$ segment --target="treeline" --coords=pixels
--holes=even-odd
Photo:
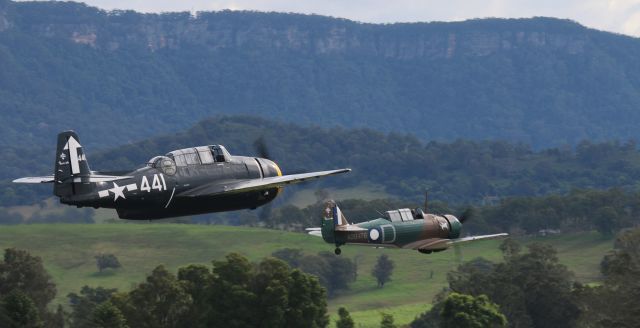
[[[605,235],[611,235],[624,228],[640,225],[640,192],[626,192],[620,189],[609,189],[607,190],[574,190],[567,194],[535,197],[514,197],[501,200],[497,204],[473,207],[465,206],[450,206],[441,202],[430,202],[428,212],[435,213],[461,215],[465,212],[470,219],[465,223],[463,233],[485,233],[508,232],[515,234],[534,234],[542,231],[559,232],[579,232],[596,230]],[[262,225],[272,228],[301,231],[309,227],[319,226],[323,212],[323,203],[317,203],[301,209],[290,205],[273,210],[270,216],[259,219],[255,217],[254,221],[246,220],[244,224]],[[346,217],[352,224],[381,217],[384,211],[394,209],[423,207],[423,204],[391,199],[385,199],[368,201],[351,199],[342,201],[338,200],[338,204]]]
[[[23,327],[61,328],[67,326],[74,328],[114,328],[137,327],[160,328],[199,327],[326,327],[329,323],[325,290],[319,283],[316,277],[291,268],[283,261],[273,258],[267,258],[257,263],[251,263],[243,256],[233,253],[226,256],[224,260],[214,261],[212,267],[196,264],[180,268],[176,275],[161,265],[155,268],[143,282],[126,292],[98,287],[83,287],[79,293],[72,293],[68,295],[71,312],[66,312],[60,305],[57,311],[51,312],[47,307],[56,295],[55,284],[42,265],[42,260],[21,250],[7,249],[0,265],[0,327],[14,328]]]
[[[517,235],[543,233],[557,233],[597,231],[604,235],[612,235],[625,228],[640,225],[640,192],[628,192],[618,188],[604,190],[574,190],[564,195],[558,195],[527,197],[512,197],[503,199],[494,204],[479,206],[453,205],[437,201],[430,201],[428,211],[434,213],[461,215],[465,213],[470,219],[465,223],[463,233],[468,234],[507,232]],[[294,231],[302,231],[306,228],[319,226],[323,211],[323,205],[321,201],[303,208],[287,205],[275,208],[224,214],[212,214],[194,217],[179,218],[166,221],[176,223],[223,224],[257,226]],[[394,199],[381,199],[368,201],[355,199],[336,200],[350,223],[357,223],[381,217],[385,211],[393,209],[423,207],[423,203]],[[41,223],[94,223],[93,211],[88,209],[67,208],[62,211],[37,214],[26,220],[18,213],[0,209],[0,224]],[[330,196],[321,192],[324,198]]]
[[[636,190],[640,179],[640,153],[635,142],[609,142],[599,143],[583,142],[574,147],[533,150],[530,146],[499,141],[422,142],[413,135],[386,134],[366,129],[307,127],[249,117],[233,116],[204,120],[185,132],[170,134],[100,152],[85,146],[91,168],[95,170],[120,170],[137,168],[152,157],[178,148],[219,143],[224,144],[233,155],[257,155],[254,145],[256,139],[264,137],[271,157],[279,164],[285,173],[291,173],[345,167],[354,169],[349,174],[313,182],[313,186],[358,186],[364,183],[382,185],[387,193],[400,198],[419,202],[425,190],[429,190],[433,199],[455,204],[474,203],[514,196],[534,196],[568,192],[577,188],[604,188],[617,187]],[[34,199],[51,196],[51,186],[27,186],[11,184],[7,180],[26,175],[51,173],[54,148],[52,143],[44,152],[29,151],[33,156],[26,165],[23,161],[24,154],[20,151],[6,151],[7,164],[0,177],[6,179],[0,186],[0,202],[6,205],[24,203],[33,203]]]
[[[509,327],[527,328],[614,327],[635,327],[640,317],[640,255],[638,247],[640,243],[640,229],[624,231],[617,238],[613,250],[602,259],[601,272],[604,278],[602,284],[594,285],[586,285],[576,282],[572,272],[559,262],[556,251],[551,246],[540,244],[530,244],[524,252],[521,245],[510,239],[504,242],[501,247],[504,259],[503,263],[494,263],[481,258],[465,263],[447,275],[449,289],[435,297],[433,307],[410,324],[411,328],[466,327],[502,327],[495,315],[488,316],[486,311],[479,311],[460,316],[461,322],[465,324],[451,325],[447,293],[463,294],[486,298],[498,305],[498,311],[504,315]],[[466,324],[469,319],[488,318],[495,320],[493,325],[480,325]],[[466,307],[463,313],[473,307]]]
[[[353,172],[339,177],[320,181],[318,185],[353,186],[366,182],[383,185],[390,194],[406,199],[420,200],[425,190],[429,190],[433,199],[455,203],[478,202],[489,196],[499,197],[544,195],[554,193],[565,193],[576,188],[599,188],[620,187],[635,188],[640,177],[640,153],[635,142],[610,142],[600,143],[582,142],[577,147],[555,148],[537,151],[526,145],[499,141],[422,142],[411,134],[386,134],[367,129],[308,127],[248,117],[220,117],[203,121],[183,133],[168,135],[120,147],[89,157],[93,167],[112,170],[138,166],[153,156],[178,148],[223,142],[232,154],[257,155],[253,145],[256,139],[262,136],[268,145],[270,155],[286,173],[344,167],[351,167]]]

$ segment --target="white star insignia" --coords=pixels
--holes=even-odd
[[[440,222],[440,226],[442,230],[446,230],[447,228],[447,223],[445,222]]]
[[[126,198],[123,191],[126,187],[127,186],[119,186],[114,182],[113,181],[114,187],[108,190],[114,194],[114,203],[118,198],[122,197],[123,199],[127,199]]]

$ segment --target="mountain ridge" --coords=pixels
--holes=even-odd
[[[108,12],[74,2],[15,2],[3,0],[0,6],[0,111],[5,119],[0,124],[0,147],[20,147],[49,145],[51,136],[62,130],[73,129],[85,137],[84,144],[101,149],[187,128],[198,121],[216,115],[249,115],[306,125],[364,127],[387,132],[412,133],[424,140],[452,141],[459,138],[473,140],[512,140],[543,148],[576,144],[580,141],[639,139],[640,73],[640,41],[634,38],[585,28],[574,22],[549,18],[472,20],[463,22],[378,25],[312,15],[224,11],[204,13],[141,14],[130,11]]]
[[[51,38],[60,38],[102,49],[114,51],[124,45],[136,45],[155,51],[165,48],[178,49],[182,44],[204,46],[211,50],[250,46],[254,43],[274,49],[288,49],[317,54],[343,54],[350,51],[388,58],[404,59],[421,58],[433,59],[453,57],[458,50],[464,55],[468,54],[481,56],[521,46],[549,47],[572,54],[582,52],[587,35],[571,35],[566,32],[585,32],[586,28],[572,21],[541,17],[530,19],[477,19],[460,22],[426,22],[383,24],[364,23],[333,17],[288,13],[241,11],[200,12],[196,15],[186,12],[155,14],[143,14],[130,11],[106,11],[76,3],[53,4],[48,7],[83,13],[74,17],[68,17],[63,10],[60,17],[54,11],[52,15],[32,15],[29,6],[18,6],[15,11],[5,11],[3,23],[0,31],[15,28]],[[302,25],[307,20],[321,25],[314,28]],[[122,29],[121,34],[108,33],[110,28]],[[284,25],[277,20],[285,16],[290,22]],[[242,20],[243,25],[239,26],[231,22],[234,18]],[[509,24],[518,24],[519,30],[514,32]],[[13,24],[8,18],[12,14],[18,18]],[[48,5],[33,2],[32,7]],[[71,18],[71,22],[58,22]],[[552,29],[546,24],[553,24]]]

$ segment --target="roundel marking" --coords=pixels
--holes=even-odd
[[[376,241],[378,240],[380,236],[380,232],[376,229],[371,229],[369,232],[369,236],[372,241]]]

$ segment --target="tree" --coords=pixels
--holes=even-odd
[[[318,253],[318,257],[320,257],[324,266],[324,278],[326,281],[326,287],[332,295],[335,291],[348,289],[350,283],[356,280],[357,272],[357,265],[348,257],[337,256],[332,252],[325,252],[327,251]],[[308,258],[306,263],[308,264]]]
[[[4,261],[0,263],[0,299],[15,290],[22,292],[25,295],[33,302],[38,310],[40,318],[44,318],[48,316],[47,306],[56,294],[56,288],[50,276],[45,270],[41,258],[32,256],[26,251],[13,248],[5,249]]]
[[[326,327],[329,323],[329,318],[327,311],[326,290],[320,284],[316,277],[305,273],[297,269],[295,269],[290,272],[291,283],[289,287],[288,297],[289,303],[286,311],[287,327],[296,328],[303,328],[310,327],[315,328]]]
[[[89,321],[92,328],[128,328],[125,317],[119,309],[110,302],[108,301],[97,306],[92,313]]]
[[[328,317],[326,311],[326,294],[316,278],[295,269],[291,270],[284,261],[273,258],[268,258],[254,266],[244,257],[238,254],[233,253],[226,256],[226,261],[215,261],[213,271],[214,277],[211,287],[209,302],[211,309],[206,322],[209,327],[281,326],[286,327],[325,327],[328,323]]]
[[[507,238],[500,244],[499,248],[505,257],[509,258],[516,255],[520,254],[521,249],[521,245],[513,239],[511,238]]]
[[[511,325],[519,327],[571,327],[580,314],[577,298],[573,291],[572,273],[563,265],[559,263],[556,252],[551,246],[540,244],[532,244],[528,246],[528,252],[516,255],[508,250],[514,247],[502,247],[505,251],[505,262],[491,266],[466,264],[459,266],[457,270],[448,275],[449,286],[454,292],[476,296],[484,294],[497,303]]]
[[[83,286],[79,294],[71,293],[67,296],[72,310],[71,315],[71,327],[76,328],[88,328],[93,326],[91,319],[95,309],[103,303],[108,301],[117,290],[115,289],[108,289],[101,287],[94,288],[87,286]]]
[[[300,266],[300,261],[304,255],[301,249],[286,248],[280,249],[272,253],[272,256],[282,260],[289,264],[292,267],[296,268]]]
[[[256,304],[253,315],[260,318],[260,324],[269,327],[285,327],[287,322],[286,312],[289,305],[288,290],[291,283],[290,272],[288,265],[284,261],[274,258],[266,258],[257,265],[251,289],[256,296]]]
[[[607,206],[601,208],[597,210],[595,214],[594,223],[598,231],[602,234],[606,236],[611,236],[618,228],[619,215],[615,209],[611,206]]]
[[[131,327],[166,328],[179,326],[185,319],[192,302],[191,296],[186,292],[182,283],[162,265],[154,269],[144,282],[140,284],[133,290],[126,294],[116,294],[111,300],[116,307],[120,310],[125,317],[127,322]]]
[[[576,287],[580,294],[581,305],[584,310],[578,326],[603,327],[618,327],[627,328],[636,327],[640,319],[640,269],[640,228],[620,232],[615,241],[613,250],[602,259],[601,266],[601,271],[604,277],[604,284],[595,287],[581,286]]]
[[[386,283],[392,280],[390,278],[393,272],[394,266],[393,261],[389,259],[389,258],[385,253],[379,256],[376,264],[372,270],[372,275],[377,279],[378,287],[383,287],[385,283]]]
[[[14,290],[7,295],[5,295],[0,302],[0,326],[8,328],[39,328],[43,326],[35,303],[24,293],[18,290]]]
[[[248,259],[237,253],[231,253],[226,256],[224,261],[213,261],[213,281],[211,285],[211,291],[208,302],[211,306],[211,310],[207,316],[207,325],[210,327],[230,327],[228,328],[253,326],[255,321],[260,319],[253,315],[256,296],[250,289],[251,281],[254,274],[253,267]]]
[[[381,313],[382,318],[381,321],[380,327],[383,328],[396,328],[396,326],[394,323],[394,319],[393,315],[386,313]]]
[[[121,265],[119,261],[115,255],[111,254],[100,254],[95,256],[96,262],[97,267],[100,273],[101,272],[107,268],[111,268],[116,269],[121,267]]]
[[[481,295],[476,297],[456,293],[452,293],[445,299],[443,309],[441,315],[442,316],[443,328],[471,328],[506,327],[507,323],[506,317],[500,312],[498,306],[490,301],[486,295]]]
[[[357,270],[356,264],[350,259],[346,257],[338,257],[330,252],[321,252],[316,255],[304,255],[300,249],[294,249],[287,248],[276,251],[271,255],[286,262],[291,266],[295,268],[299,268],[303,271],[316,276],[322,285],[326,287],[329,295],[333,295],[336,291],[347,289],[350,283],[356,280]]]
[[[349,313],[344,307],[340,307],[338,310],[339,319],[336,322],[336,328],[354,328],[355,324]]]
[[[441,315],[444,304],[444,294],[440,293],[434,297],[433,306],[428,310],[424,312],[411,322],[409,326],[412,328],[442,328],[442,319]]]
[[[185,290],[191,297],[193,302],[189,309],[188,313],[185,320],[181,325],[183,327],[206,327],[206,317],[210,309],[210,305],[208,301],[209,295],[211,291],[211,285],[213,281],[213,275],[210,269],[203,265],[193,264],[186,267],[179,268],[178,273],[178,280],[182,283]]]

